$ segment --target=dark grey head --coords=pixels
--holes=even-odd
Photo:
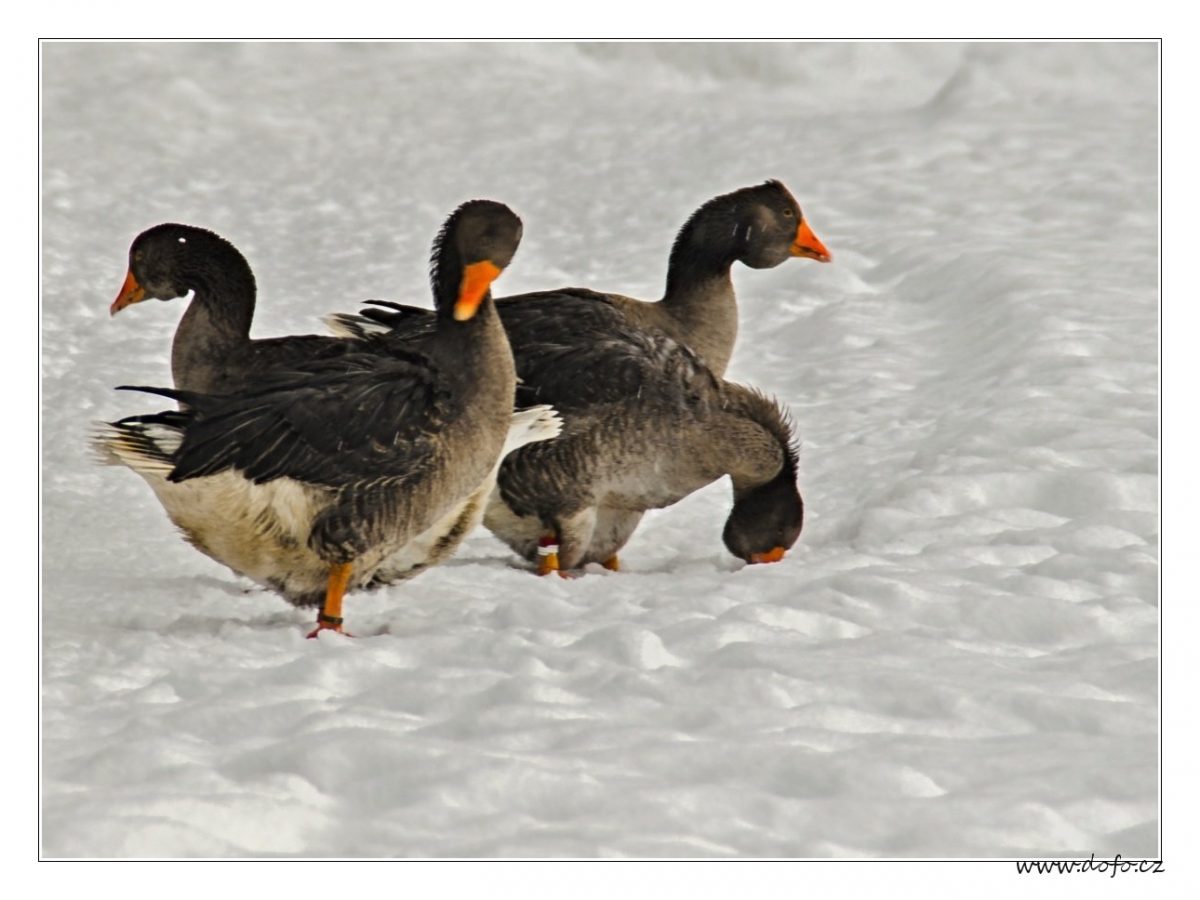
[[[471,200],[463,204],[452,213],[435,239],[431,257],[431,271],[436,306],[440,312],[452,314],[459,321],[471,319],[488,292],[491,283],[511,262],[520,243],[523,227],[520,219],[507,205],[489,200]]]
[[[737,497],[723,532],[723,541],[731,553],[749,563],[776,562],[796,543],[802,530],[804,505],[796,484],[796,472],[794,466],[785,465],[776,478]]]
[[[727,520],[723,534],[725,545],[734,555],[750,563],[779,561],[798,539],[803,526],[804,504],[797,486],[799,451],[793,423],[787,411],[779,402],[757,390],[725,381],[726,404],[760,426],[778,448],[780,465],[777,471],[766,470],[751,481],[744,476],[734,478],[734,506]]]
[[[757,269],[774,267],[795,256],[806,257],[827,263],[831,258],[829,252],[809,227],[796,200],[780,181],[770,181],[713,198],[698,209],[685,224],[677,237],[672,260],[682,266],[704,267],[713,264],[728,265],[736,261]]]
[[[231,244],[211,231],[183,224],[165,223],[144,231],[134,241],[129,250],[129,269],[120,293],[109,309],[113,315],[128,306],[149,299],[170,300],[221,282],[245,294],[252,303],[255,287],[252,271],[242,254]]]

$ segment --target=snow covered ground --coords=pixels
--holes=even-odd
[[[1158,853],[1157,45],[48,45],[43,48],[43,513],[42,850],[48,856],[594,856],[971,857]],[[169,384],[168,345],[183,304],[145,304],[108,319],[133,235],[162,220],[204,225],[233,240],[255,266],[260,294],[255,336],[322,330],[317,317],[375,295],[428,303],[427,246],[447,211],[470,196],[499,198],[524,217],[526,238],[499,294],[577,284],[658,297],[671,238],[689,213],[710,196],[775,176],[792,188],[835,263],[790,262],[770,272],[735,269],[742,328],[729,376],[775,392],[796,414],[808,520],[799,545],[780,565],[742,567],[719,542],[730,491],[722,482],[648,518],[621,557],[626,571],[567,580],[533,578],[497,540],[480,530],[450,564],[382,593],[349,596],[346,612],[359,639],[303,640],[308,618],[184,545],[140,478],[94,465],[86,444],[91,421],[160,408],[154,400],[111,391],[116,383]]]

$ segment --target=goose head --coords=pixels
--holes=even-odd
[[[727,548],[732,554],[749,563],[779,562],[798,540],[803,526],[804,504],[796,484],[796,473],[794,468],[785,465],[777,476],[766,483],[740,491],[735,489],[734,505],[725,525],[722,537]]]
[[[463,322],[472,319],[489,293],[491,284],[511,262],[522,237],[522,221],[506,204],[488,200],[472,200],[463,204],[451,214],[435,240],[431,260],[431,267],[435,306],[440,316]]]
[[[232,287],[238,299],[253,305],[255,282],[248,263],[233,245],[214,233],[198,227],[166,222],[147,230],[137,236],[130,247],[128,271],[120,292],[109,308],[112,316],[129,306],[149,299],[170,300],[220,285],[227,289]]]

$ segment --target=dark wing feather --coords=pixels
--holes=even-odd
[[[717,380],[690,349],[662,333],[633,327],[604,294],[578,289],[521,295],[503,300],[498,305],[516,360],[519,380],[517,396],[518,406],[549,402],[564,413],[603,403],[624,403],[635,397],[645,404],[693,404],[713,393]]]
[[[508,296],[495,301],[516,361],[518,379],[516,406],[550,403],[563,412],[579,411],[595,404],[624,402],[635,395],[645,402],[661,404],[694,403],[698,397],[711,395],[718,381],[688,347],[661,333],[633,327],[607,295],[580,287]],[[434,331],[436,320],[433,311],[383,300],[371,300],[371,307],[359,310],[362,317],[392,329],[385,338],[413,341]]]
[[[353,341],[315,335],[290,335],[276,338],[257,339],[248,343],[241,364],[247,373],[262,373],[294,366],[301,366],[315,360],[334,360],[361,350]]]
[[[436,388],[437,372],[428,362],[352,353],[334,361],[317,361],[284,373],[274,373],[250,390],[231,395],[190,395],[185,398],[193,412],[169,479],[179,481],[233,469],[259,484],[281,477],[332,487],[406,478],[420,469],[436,450],[434,435],[442,417],[444,398]]]
[[[403,340],[412,340],[434,334],[436,327],[436,315],[433,310],[382,300],[368,300],[369,307],[360,310],[360,315],[364,318],[390,328],[392,336]]]

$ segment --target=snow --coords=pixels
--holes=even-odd
[[[1158,854],[1158,534],[1157,45],[1125,44],[500,45],[45,45],[43,49],[43,342],[42,851],[46,856],[871,857],[1153,856]],[[303,639],[310,618],[188,548],[134,474],[96,465],[86,445],[91,422],[159,408],[112,386],[169,383],[168,351],[182,303],[140,305],[108,320],[132,237],[162,220],[209,226],[242,248],[259,278],[256,336],[321,331],[320,316],[374,296],[428,304],[427,246],[446,213],[468,196],[502,199],[525,219],[525,239],[499,293],[581,284],[653,299],[661,292],[669,243],[689,212],[709,197],[774,176],[790,186],[835,262],[793,261],[771,271],[735,270],[742,325],[729,376],[773,392],[793,410],[802,440],[801,481],[809,518],[798,546],[778,565],[743,567],[719,541],[731,491],[721,482],[645,519],[613,574],[594,566],[579,580],[535,579],[487,532],[475,533],[452,562],[384,592],[349,596],[345,613],[358,638]]]

